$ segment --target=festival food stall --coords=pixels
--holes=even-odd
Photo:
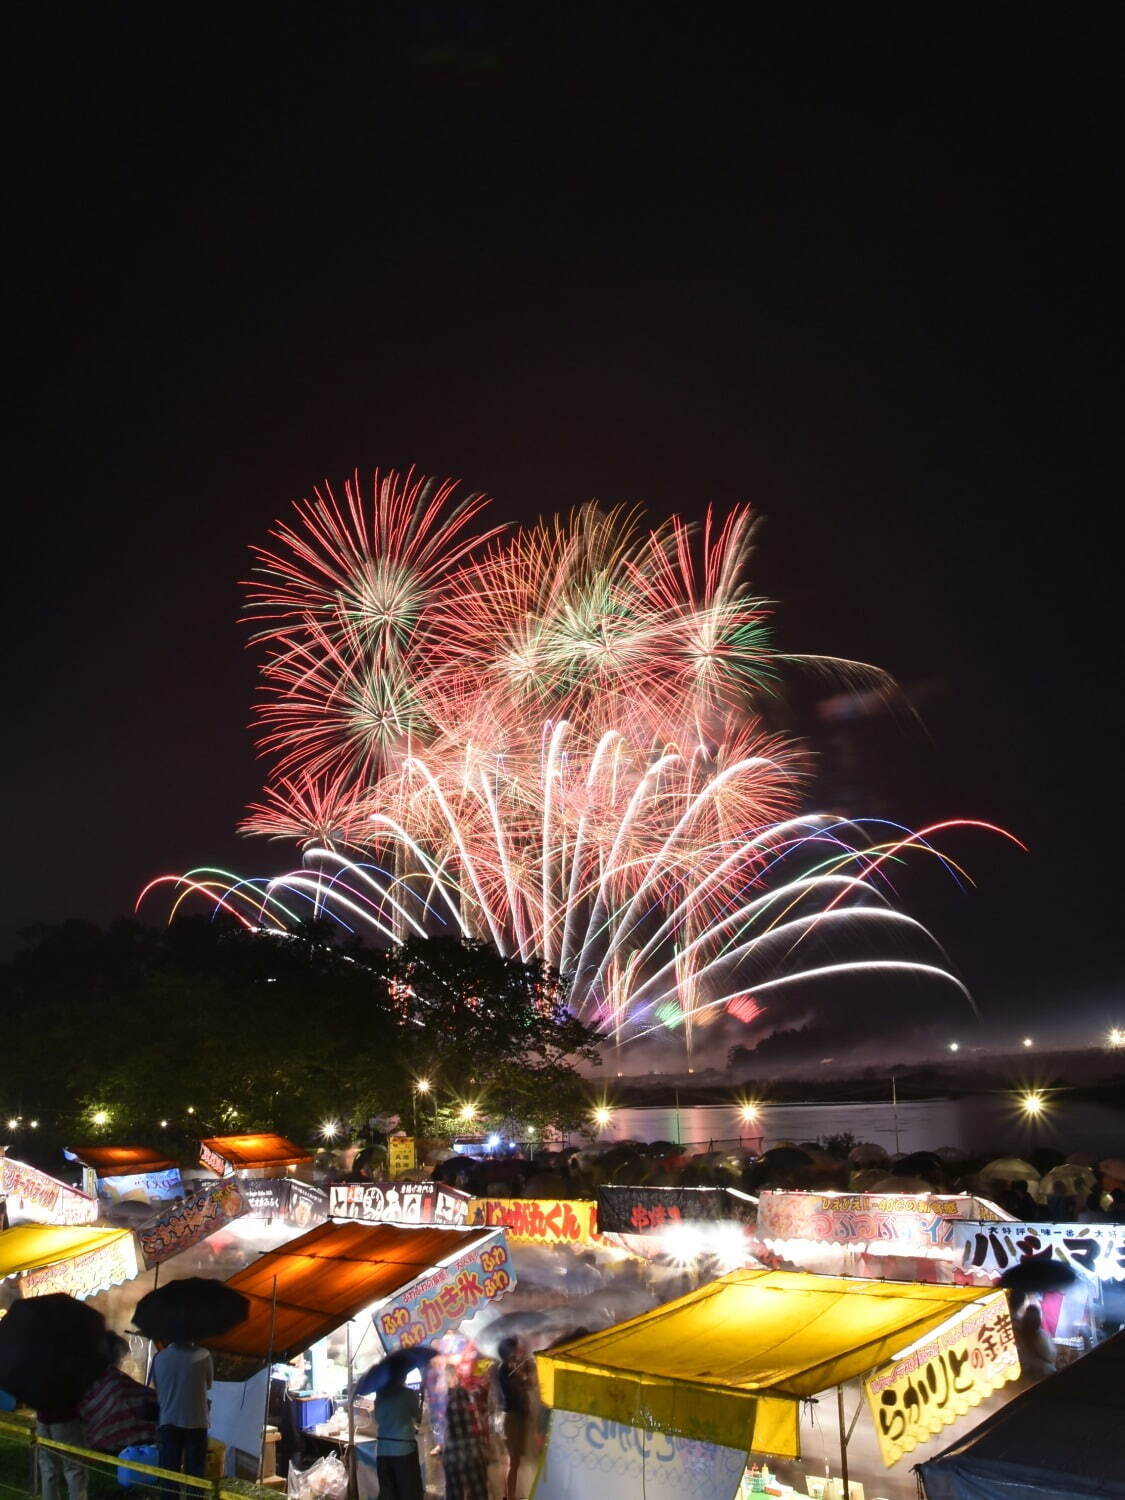
[[[1006,1500],[1089,1500],[1093,1497],[1125,1497],[1125,1332],[1119,1332],[1079,1361],[1027,1389],[965,1437],[917,1467],[926,1500],[979,1500],[982,1496],[1003,1495]]]
[[[9,1225],[25,1222],[58,1225],[77,1225],[94,1223],[99,1216],[99,1206],[96,1199],[27,1164],[14,1159],[0,1150],[0,1201],[4,1202]]]
[[[133,1234],[128,1229],[24,1224],[0,1232],[0,1280],[15,1278],[21,1298],[63,1292],[81,1300],[133,1278],[138,1274],[138,1260]]]
[[[173,1200],[184,1192],[178,1163],[160,1151],[144,1146],[85,1146],[64,1148],[63,1156],[82,1165],[84,1191],[110,1204],[121,1202],[157,1202]]]
[[[200,1164],[222,1177],[234,1173],[267,1176],[313,1163],[313,1156],[283,1136],[272,1132],[205,1138],[200,1143]]]
[[[501,1298],[516,1285],[502,1230],[329,1221],[260,1258],[226,1282],[250,1301],[249,1317],[224,1336],[207,1341],[217,1359],[243,1363],[239,1380],[220,1381],[213,1410],[212,1433],[256,1462],[263,1432],[267,1371],[288,1365],[286,1379],[298,1429],[347,1448],[371,1433],[366,1411],[357,1414],[350,1396],[355,1374],[395,1349],[430,1343]]]
[[[774,1496],[821,1496],[835,1476],[835,1495],[914,1495],[913,1478],[888,1474],[889,1466],[1018,1376],[1019,1367],[1005,1293],[971,1288],[887,1283],[793,1272],[736,1271],[641,1316],[539,1355],[539,1386],[551,1413],[546,1452],[535,1500],[573,1500],[594,1493],[600,1477],[612,1473],[616,1500],[639,1500],[646,1491],[675,1492],[675,1481],[707,1476],[698,1492],[733,1500],[748,1469],[776,1468],[768,1487]],[[802,1405],[824,1393],[834,1393],[811,1417]],[[827,1433],[836,1440],[832,1454],[823,1446]]]

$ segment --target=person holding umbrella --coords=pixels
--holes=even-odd
[[[366,1372],[356,1384],[355,1395],[375,1394],[374,1410],[377,1432],[376,1466],[380,1500],[424,1500],[425,1493],[418,1452],[418,1431],[421,1415],[421,1395],[405,1386],[406,1378],[412,1371],[424,1369],[437,1352],[427,1346],[396,1350]]]
[[[208,1441],[209,1411],[209,1393],[213,1380],[213,1365],[210,1352],[192,1341],[175,1341],[161,1349],[153,1361],[152,1374],[159,1407],[157,1433],[161,1468],[201,1477],[205,1475]]]
[[[250,1307],[246,1297],[222,1283],[194,1276],[170,1282],[141,1298],[134,1312],[134,1327],[163,1346],[153,1362],[153,1377],[159,1408],[157,1433],[161,1467],[203,1478],[206,1466],[209,1417],[209,1391],[214,1378],[210,1352],[199,1346],[201,1340],[224,1333],[246,1318]]]

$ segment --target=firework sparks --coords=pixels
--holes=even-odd
[[[300,868],[269,880],[242,881],[208,869],[150,883],[174,891],[174,908],[200,897],[249,926],[284,932],[305,914],[328,915],[383,942],[442,930],[492,941],[501,952],[545,960],[570,980],[570,1005],[620,1042],[662,1026],[680,1032],[690,1050],[696,1029],[724,1014],[749,1022],[762,1011],[761,996],[838,975],[887,971],[935,977],[966,993],[931,934],[892,905],[888,877],[907,854],[936,854],[956,878],[960,872],[928,840],[956,822],[917,834],[888,824],[800,814],[802,750],[764,731],[759,708],[794,660],[886,692],[889,679],[864,664],[779,654],[769,638],[769,607],[748,585],[754,518],[746,505],[692,527],[677,517],[648,530],[640,510],[589,505],[506,536],[476,528],[485,500],[410,473],[375,476],[369,504],[355,475],[339,501],[327,485],[273,531],[274,546],[258,550],[247,604],[261,661],[260,746],[276,767],[261,800],[250,807],[243,831],[295,842],[304,851]]]

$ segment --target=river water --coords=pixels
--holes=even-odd
[[[892,1153],[947,1147],[961,1149],[967,1156],[1022,1155],[1038,1146],[1053,1146],[1067,1154],[1081,1150],[1096,1156],[1125,1157],[1125,1098],[1119,1108],[1099,1102],[1048,1099],[1042,1115],[1031,1120],[1019,1109],[1015,1096],[993,1095],[959,1098],[853,1103],[783,1103],[764,1105],[755,1124],[742,1123],[736,1105],[695,1105],[615,1109],[610,1122],[598,1132],[598,1140],[607,1144],[614,1140],[672,1141],[699,1150],[728,1148],[741,1143],[749,1149],[764,1150],[783,1141],[812,1142],[850,1132],[857,1140],[879,1144]]]

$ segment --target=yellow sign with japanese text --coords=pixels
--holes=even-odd
[[[1005,1292],[994,1293],[984,1304],[974,1304],[966,1314],[898,1360],[879,1369],[864,1382],[884,1465],[888,1468],[1007,1382],[1019,1378],[1020,1365]]]
[[[416,1165],[415,1140],[409,1137],[391,1138],[388,1143],[388,1170],[391,1177],[396,1177],[403,1172],[414,1169]]]

